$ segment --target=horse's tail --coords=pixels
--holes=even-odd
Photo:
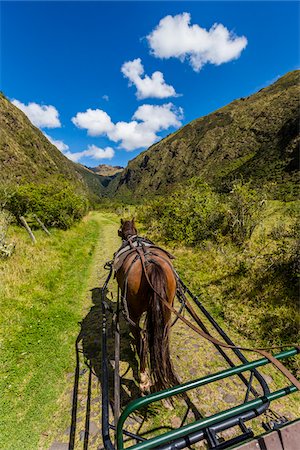
[[[146,333],[147,345],[150,356],[150,374],[152,383],[156,390],[165,389],[180,383],[173,367],[170,356],[169,342],[170,326],[170,313],[162,302],[162,298],[166,301],[168,301],[166,289],[167,278],[162,267],[158,264],[153,263],[147,267],[147,274],[151,284],[146,320]]]

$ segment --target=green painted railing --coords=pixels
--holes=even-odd
[[[123,437],[123,427],[126,420],[131,413],[144,407],[151,403],[165,399],[175,395],[181,394],[190,390],[228,377],[234,375],[266,365],[270,362],[266,357],[261,359],[244,364],[218,372],[214,374],[173,387],[172,388],[157,392],[130,402],[120,416],[117,427],[117,446],[118,450],[123,450],[124,446]],[[167,443],[173,440],[187,435],[191,433],[213,425],[223,420],[228,419],[238,414],[244,413],[260,406],[264,403],[269,402],[289,394],[297,391],[296,386],[292,385],[288,387],[258,398],[243,404],[221,412],[211,416],[194,422],[177,429],[152,438],[132,446],[128,448],[138,450],[154,448]],[[293,356],[298,353],[298,349],[295,348],[281,352],[274,357],[279,360]]]

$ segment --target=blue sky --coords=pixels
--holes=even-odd
[[[287,72],[299,68],[299,2],[129,2],[1,2],[1,89],[16,105],[24,110],[35,124],[62,148],[67,156],[89,166],[94,166],[103,163],[123,166],[150,144],[194,119],[207,114],[240,97],[248,96]]]

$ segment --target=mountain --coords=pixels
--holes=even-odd
[[[96,167],[90,168],[88,168],[88,169],[101,176],[110,177],[112,177],[118,173],[122,172],[124,168],[120,166],[112,166],[104,164],[101,164]]]
[[[192,177],[197,176],[216,186],[229,189],[232,181],[237,178],[251,179],[255,186],[265,183],[282,184],[288,182],[294,185],[298,180],[297,176],[299,165],[299,92],[300,70],[288,73],[273,84],[246,98],[241,98],[210,114],[195,120],[155,144],[132,160],[118,178],[115,188],[117,195],[125,196],[132,193],[136,196],[157,193],[164,193],[178,183],[182,183]]]
[[[55,176],[59,176],[73,184],[74,187],[88,194],[99,195],[105,188],[102,183],[105,177],[101,177],[83,166],[74,163],[68,159],[52,144],[48,140],[41,131],[32,124],[24,113],[16,107],[0,92],[0,172],[2,181],[17,184],[23,182],[29,182],[43,183],[51,180]]]

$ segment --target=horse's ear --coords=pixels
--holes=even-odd
[[[124,222],[122,218],[121,219],[121,224],[122,226]]]
[[[132,218],[132,223],[135,224],[135,217]]]

